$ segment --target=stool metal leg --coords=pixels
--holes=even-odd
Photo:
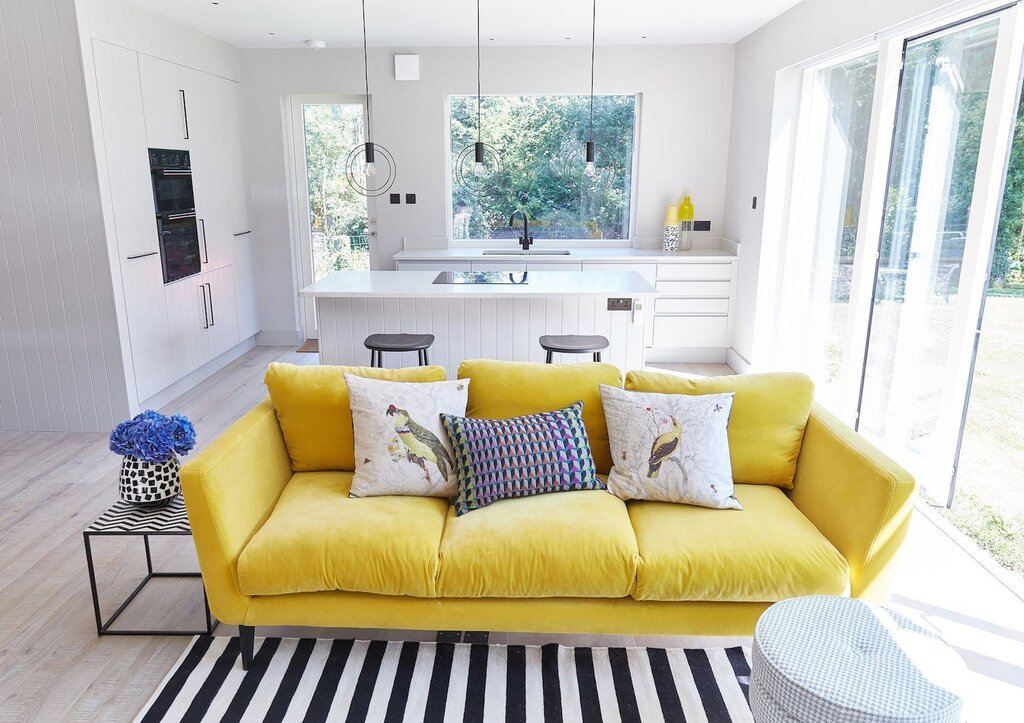
[[[424,366],[429,365],[429,361],[428,350],[424,348],[423,353],[423,364]]]
[[[601,353],[600,351],[593,353],[593,361],[596,362],[601,362]]]
[[[546,352],[546,362],[547,364],[551,364],[553,360],[553,352],[549,350],[547,351]]]

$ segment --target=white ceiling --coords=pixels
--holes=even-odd
[[[132,0],[138,4],[240,47],[280,48],[301,47],[306,39],[325,39],[329,46],[355,46],[361,44],[360,0],[192,0]],[[800,0],[597,0],[597,44],[732,43],[793,6]],[[366,0],[369,45],[391,47],[470,45],[475,43],[475,0]],[[590,44],[592,0],[482,0],[482,32],[485,43],[508,45]]]

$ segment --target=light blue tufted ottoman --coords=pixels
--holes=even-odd
[[[963,718],[962,688],[968,672],[958,654],[940,637],[892,610],[856,599],[822,596],[808,596],[783,601],[768,608],[756,624],[752,652],[752,664],[749,700],[756,723],[894,723],[908,721],[916,723],[959,723]]]

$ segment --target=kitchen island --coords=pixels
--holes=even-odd
[[[301,290],[300,295],[316,300],[321,364],[369,365],[370,354],[362,342],[372,333],[431,333],[436,339],[430,350],[430,363],[442,365],[453,378],[462,360],[480,358],[543,362],[546,356],[539,344],[539,337],[546,334],[599,334],[609,338],[610,346],[602,358],[625,370],[643,367],[645,350],[645,316],[658,290],[634,271],[578,272],[497,272],[492,276],[459,277],[456,281],[489,280],[500,283],[436,283],[439,271],[336,272]],[[384,354],[385,367],[416,365],[416,353]],[[590,355],[556,355],[556,363],[590,361]],[[609,310],[609,299],[619,300],[623,310]]]

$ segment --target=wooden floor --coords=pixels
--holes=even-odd
[[[107,451],[105,434],[0,433],[0,720],[71,720],[130,721],[186,647],[188,638],[97,637],[92,612],[81,530],[117,498],[118,457]],[[988,713],[1024,703],[1024,603],[1003,588],[976,562],[927,521],[918,519],[904,563],[908,573],[902,577],[895,600],[900,607],[939,626],[967,659],[983,713],[974,720],[989,720]],[[301,364],[317,364],[318,355],[260,346],[162,410],[185,413],[196,424],[200,448],[266,395],[262,380],[267,363],[277,360]],[[143,593],[118,623],[133,625],[200,625],[202,617],[200,589],[196,581],[165,580]],[[133,538],[106,538],[93,544],[102,598],[107,613],[134,588],[145,572],[144,556]],[[715,642],[681,638],[508,635],[493,635],[493,642],[641,645],[692,645]],[[154,542],[153,552],[158,569],[185,569],[196,565],[189,538]],[[696,376],[732,373],[726,365],[659,365],[659,369]],[[357,632],[363,638],[431,639],[432,633],[378,630]],[[259,634],[356,635],[356,631],[261,629]],[[216,634],[234,634],[235,629],[222,625]]]

